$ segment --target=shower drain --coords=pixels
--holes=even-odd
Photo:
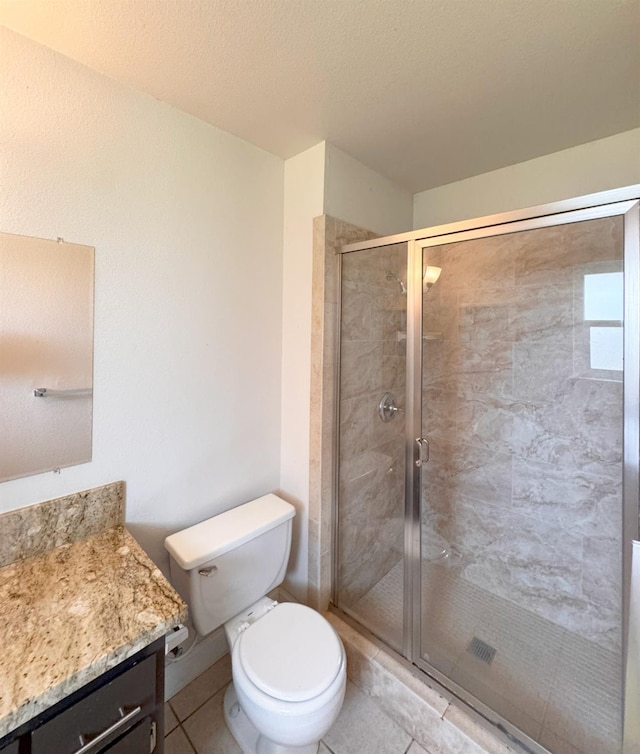
[[[497,650],[477,637],[473,637],[466,650],[478,659],[487,664],[490,665],[494,658]]]

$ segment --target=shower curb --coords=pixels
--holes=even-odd
[[[333,612],[328,612],[325,616],[341,637],[347,656],[347,671],[349,679],[364,693],[376,701],[386,714],[431,754],[523,754],[524,750],[515,744],[506,742],[500,734],[490,729],[488,723],[460,703],[452,696],[448,696],[425,684],[422,678],[415,674],[381,647],[367,638]]]

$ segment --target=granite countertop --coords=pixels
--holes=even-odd
[[[122,525],[116,525],[91,535],[0,568],[0,608],[3,622],[0,631],[0,738],[162,636],[187,616],[187,608],[156,566]]]

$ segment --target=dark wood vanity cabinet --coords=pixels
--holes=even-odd
[[[160,639],[38,716],[0,741],[0,754],[164,754],[164,639]]]

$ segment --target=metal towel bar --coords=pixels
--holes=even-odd
[[[42,388],[36,388],[34,391],[34,397],[85,397],[92,396],[93,392],[92,388],[63,389],[61,390]]]

